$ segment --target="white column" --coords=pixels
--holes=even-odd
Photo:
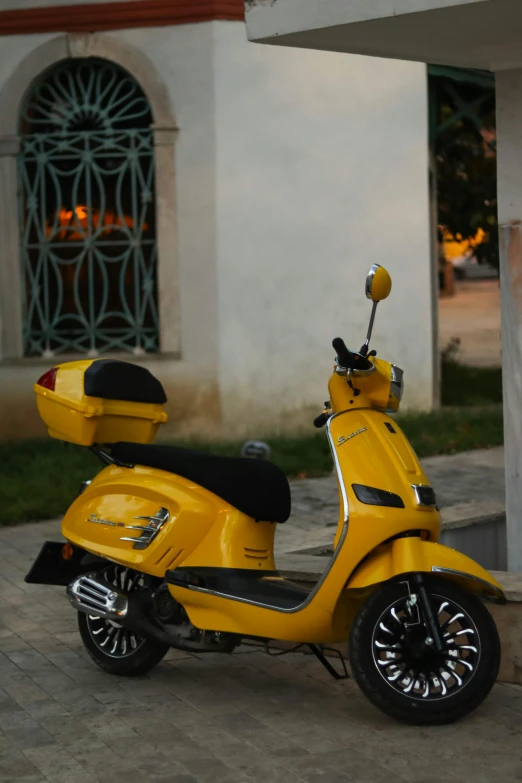
[[[430,238],[431,286],[432,328],[433,376],[433,409],[439,409],[441,402],[441,364],[439,332],[439,264],[438,221],[437,174],[435,156],[432,148],[430,151],[429,172],[430,210]]]
[[[0,137],[0,359],[20,358],[23,354],[22,335],[22,279],[20,261],[20,235],[18,209],[17,156],[19,148],[19,138],[15,136]]]
[[[522,572],[522,69],[497,73],[498,196],[499,206],[501,308],[502,314],[502,353],[504,400],[504,424],[506,475],[506,494],[508,570]]]
[[[175,143],[177,128],[173,125],[165,125],[153,124],[155,161],[155,182],[158,262],[158,298],[160,321],[160,352],[177,355],[181,351],[179,286],[178,271],[178,249],[177,220],[175,196]]]

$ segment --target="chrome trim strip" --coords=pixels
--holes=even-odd
[[[404,391],[404,371],[400,368],[392,364],[391,367],[391,371],[390,390],[393,396],[398,400],[398,407],[388,407],[385,409],[387,413],[396,413],[401,403]]]
[[[169,510],[161,506],[155,516],[137,516],[133,518],[136,520],[142,520],[149,521],[148,526],[132,525],[121,525],[127,529],[141,531],[141,535],[135,538],[127,537],[121,537],[120,541],[134,542],[134,549],[141,550],[146,548],[158,534],[164,525],[169,519]]]
[[[344,523],[342,535],[341,537],[345,536],[348,528],[349,516],[349,507],[345,484],[335,446],[331,434],[331,422],[336,418],[351,411],[347,410],[334,414],[328,419],[326,427],[326,432],[328,440],[330,446],[338,480],[341,491],[341,495],[343,503],[343,521]],[[339,544],[337,548],[339,550]],[[335,551],[333,557],[335,557]]]
[[[152,521],[156,522],[159,521],[163,523],[169,520],[169,512],[165,507],[161,507],[157,513],[153,516],[137,516],[133,519],[139,520]]]
[[[193,585],[187,585],[187,588],[195,592],[199,592],[267,609],[277,612],[292,614],[302,610],[309,605],[322,586],[329,574],[345,541],[349,525],[349,507],[346,489],[340,465],[330,431],[332,420],[338,416],[352,412],[348,410],[333,415],[329,418],[326,427],[326,433],[332,454],[341,492],[343,507],[343,528],[336,548],[323,574],[303,603],[291,609],[281,608],[255,601]]]
[[[81,483],[80,488],[78,495],[80,495],[91,485],[92,481],[93,480],[86,480]]]
[[[366,298],[371,299],[371,291],[374,277],[377,271],[380,267],[380,265],[375,263],[371,266],[366,279],[365,284],[365,292]]]
[[[499,593],[504,599],[504,594],[502,590],[489,582],[471,574],[454,569],[436,566],[432,566],[431,572],[451,575],[463,578],[477,582],[483,585],[498,595]]]
[[[366,377],[370,375],[377,370],[376,365],[372,363],[372,366],[369,368],[364,370],[360,369],[350,369],[350,375],[356,378],[361,377]]]
[[[404,375],[404,371],[397,366],[392,364],[391,367],[391,383],[402,384]]]
[[[120,537],[119,541],[124,541],[136,543],[141,541],[141,537]],[[149,539],[146,543],[150,543]]]

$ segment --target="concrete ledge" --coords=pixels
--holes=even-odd
[[[508,602],[504,605],[486,604],[496,623],[502,646],[502,658],[498,681],[522,685],[522,573],[511,573],[499,571],[490,572],[503,588]],[[280,572],[286,577],[311,587],[317,583],[328,564],[329,558],[324,556],[315,556],[311,554],[299,555],[288,555],[277,556],[277,565]],[[346,643],[334,646],[346,656],[347,652]]]
[[[505,524],[505,505],[498,503],[469,502],[441,508],[442,523],[441,530],[449,530],[499,521]]]
[[[507,570],[507,560],[506,516],[504,503],[496,502],[478,502],[472,501],[441,508],[442,523],[439,542],[469,556],[488,570]],[[331,545],[326,544],[322,546],[315,546],[292,551],[296,555],[331,555]]]

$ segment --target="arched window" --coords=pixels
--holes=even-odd
[[[94,355],[125,350],[137,354],[158,351],[157,260],[154,184],[154,155],[151,108],[143,91],[134,78],[121,67],[99,58],[65,60],[46,73],[27,96],[20,121],[19,192],[23,294],[23,336],[25,357],[49,357],[65,353]]]

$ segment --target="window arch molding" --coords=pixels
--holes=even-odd
[[[177,128],[167,89],[151,61],[140,51],[109,35],[96,33],[61,35],[36,48],[21,61],[0,92],[0,360],[15,360],[23,357],[20,257],[19,239],[20,229],[17,202],[17,158],[20,146],[19,129],[20,114],[28,93],[34,83],[51,67],[66,59],[95,57],[111,61],[125,69],[138,81],[146,96],[152,109],[156,175],[155,189],[158,257],[158,280],[160,323],[160,353],[176,356],[180,351],[179,292],[176,249],[177,245],[174,148]]]

